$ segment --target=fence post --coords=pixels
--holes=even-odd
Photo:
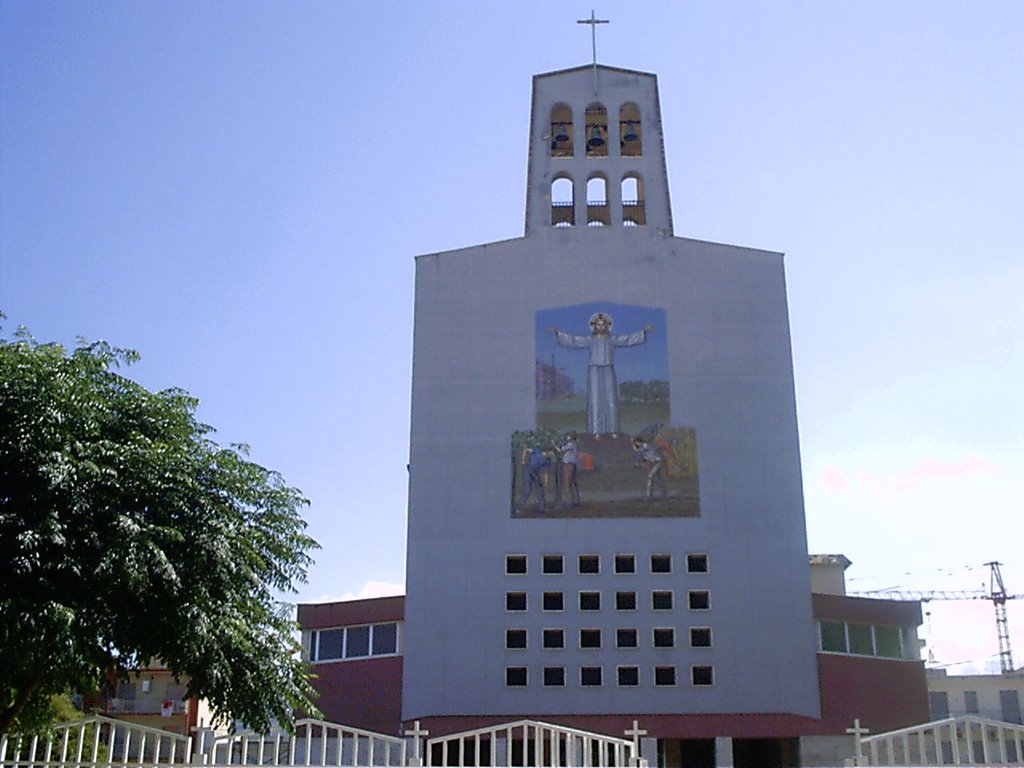
[[[213,734],[212,729],[201,726],[195,726],[192,730],[194,731],[193,742],[193,749],[190,762],[194,765],[204,765],[209,762],[213,762],[212,756],[207,756],[208,742],[212,745],[212,739],[207,738]]]

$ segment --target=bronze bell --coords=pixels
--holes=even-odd
[[[634,142],[638,140],[639,136],[637,128],[637,121],[630,120],[625,122],[625,131],[623,135],[623,141],[628,142]]]
[[[589,130],[589,137],[587,143],[588,148],[596,148],[604,145],[605,141],[602,135],[601,129],[599,125],[595,123],[590,125]]]

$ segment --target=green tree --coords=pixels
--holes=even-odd
[[[52,717],[51,696],[68,690],[95,691],[112,672],[122,678],[157,658],[188,684],[187,694],[207,699],[218,721],[240,720],[257,729],[292,723],[296,708],[316,712],[307,667],[296,655],[292,610],[274,597],[304,582],[315,544],[298,512],[308,501],[277,474],[247,460],[245,446],[219,447],[211,438],[212,428],[196,420],[197,401],[180,389],[152,392],[112,370],[137,359],[134,352],[82,341],[70,352],[58,344],[39,344],[21,330],[13,340],[0,336],[0,732],[41,727]]]

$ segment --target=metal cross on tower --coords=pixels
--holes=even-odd
[[[577,20],[577,24],[586,24],[591,26],[592,36],[592,60],[594,83],[594,94],[597,95],[597,70],[596,47],[596,29],[598,24],[609,24],[610,20],[597,19],[594,10],[592,9],[590,18]]]

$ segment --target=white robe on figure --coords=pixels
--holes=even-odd
[[[614,362],[614,348],[640,345],[646,342],[646,329],[627,335],[575,335],[556,330],[557,343],[561,346],[572,348],[586,348],[590,350],[587,383],[587,415],[588,431],[595,434],[619,432],[618,391]]]

